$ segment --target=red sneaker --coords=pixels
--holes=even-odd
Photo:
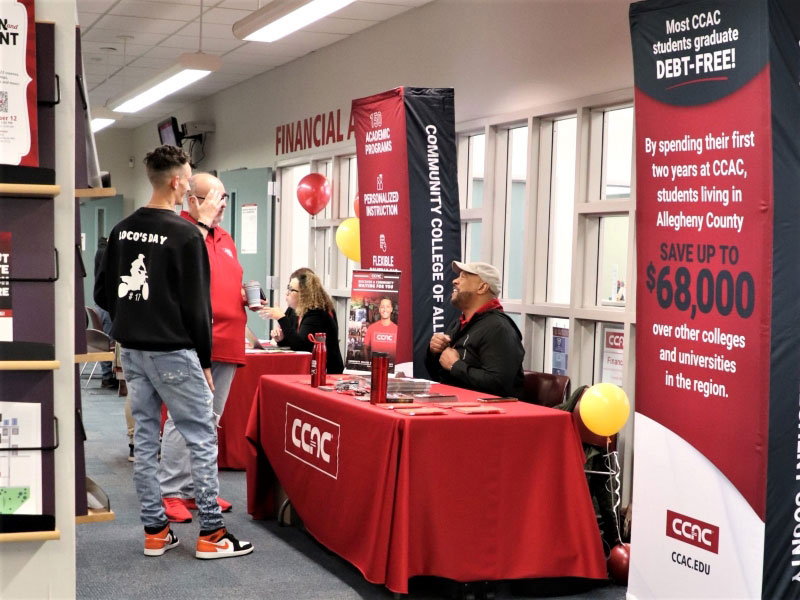
[[[185,504],[184,499],[172,497],[163,498],[163,500],[166,516],[170,522],[181,523],[187,523],[192,521],[192,516]]]
[[[166,551],[179,545],[179,541],[167,524],[162,531],[154,534],[150,534],[145,531],[144,554],[147,556],[162,556]]]
[[[219,505],[222,512],[228,512],[232,510],[232,505],[230,502],[219,496],[218,495],[217,500]],[[195,498],[191,498],[183,500],[184,504],[187,509],[193,510],[197,510],[197,507]]]

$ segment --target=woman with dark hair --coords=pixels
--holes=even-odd
[[[287,286],[286,295],[287,308],[284,312],[291,329],[297,329],[298,318],[296,311],[298,296],[297,287],[290,284]],[[280,324],[271,330],[271,338],[280,346],[289,346],[282,334],[282,330]],[[290,275],[290,281],[306,274],[314,274],[313,270],[307,267],[300,267]],[[262,305],[267,306],[268,302],[262,299]]]
[[[297,298],[295,308],[298,320],[297,325],[293,326],[285,312],[280,307],[263,307],[260,312],[262,318],[269,318],[277,320],[281,331],[273,331],[279,344],[287,346],[296,351],[311,351],[314,345],[309,339],[309,334],[326,333],[327,363],[327,373],[338,374],[343,372],[344,368],[338,341],[338,329],[332,300],[323,287],[318,277],[310,271],[291,278],[287,295],[296,294]]]

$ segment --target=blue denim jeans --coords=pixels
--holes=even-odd
[[[190,455],[185,441],[176,428],[174,419],[170,413],[163,429],[161,447],[161,460],[158,470],[158,477],[163,497],[194,498],[195,494],[190,467]],[[214,423],[218,427],[237,367],[237,364],[218,362],[214,361],[211,367],[212,376],[215,389],[213,393],[213,409]]]
[[[103,332],[110,336],[111,332],[112,322],[110,315],[107,311],[96,305],[95,308],[101,318],[103,327]],[[100,363],[102,379],[106,380],[112,378],[113,378],[113,366],[111,361],[101,361]]]
[[[190,453],[191,469],[201,529],[216,529],[223,526],[223,518],[216,500],[218,493],[217,449],[212,404],[212,394],[208,386],[195,350],[181,350],[166,352],[136,350],[123,347],[121,354],[135,426],[134,442],[136,449],[136,459],[134,463],[134,483],[140,503],[140,515],[143,526],[158,526],[167,523],[157,476],[161,404],[165,404],[173,418],[177,429],[185,440]]]

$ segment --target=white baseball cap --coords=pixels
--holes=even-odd
[[[479,276],[484,281],[495,296],[499,296],[501,289],[501,276],[499,270],[494,266],[485,262],[462,263],[457,261],[452,261],[452,267],[456,274],[465,272]]]

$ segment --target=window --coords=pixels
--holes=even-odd
[[[476,222],[467,222],[462,224],[462,255],[464,262],[470,262],[481,261],[482,233],[482,223],[478,221]]]
[[[466,198],[466,208],[481,208],[483,204],[484,169],[485,155],[485,134],[477,134],[469,137],[468,151],[468,182]]]
[[[510,299],[522,299],[525,220],[528,150],[528,126],[511,129],[508,133],[505,221],[503,276],[503,297]]]
[[[562,304],[569,304],[571,290],[573,226],[575,196],[576,136],[577,119],[574,117],[555,121],[543,127],[544,132],[552,132],[552,161],[550,173],[550,208],[547,275],[547,301]]]
[[[602,192],[601,198],[610,199],[630,198],[631,182],[633,124],[633,107],[620,108],[603,112],[603,144],[602,157],[603,167],[601,188]]]
[[[625,279],[627,275],[628,253],[628,229],[629,217],[616,215],[600,217],[597,283],[597,304],[603,306],[625,306],[627,292]]]

